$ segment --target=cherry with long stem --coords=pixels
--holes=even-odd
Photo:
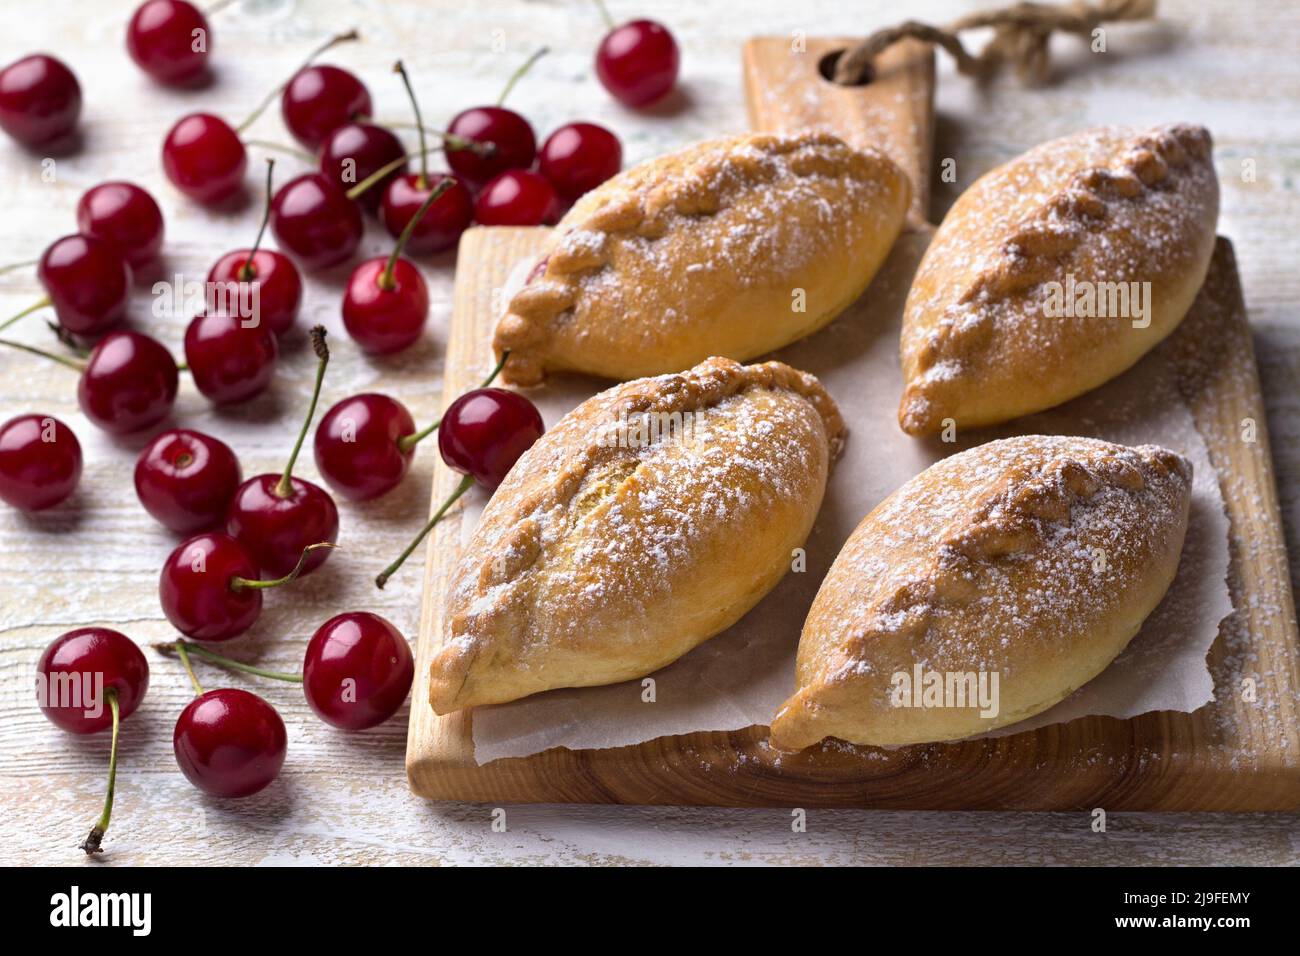
[[[298,69],[286,80],[269,93],[244,121],[235,128],[237,133],[242,133],[258,119],[301,71],[312,65],[317,58],[329,50],[343,43],[359,40],[361,35],[355,28],[344,33],[335,35],[313,50]]]
[[[531,56],[509,79],[495,105],[470,108],[456,115],[448,126],[449,133],[477,142],[493,143],[494,148],[489,156],[481,156],[469,151],[447,153],[447,160],[453,171],[478,187],[508,169],[529,169],[536,156],[536,134],[526,119],[518,113],[504,107],[502,103],[518,82],[547,50],[544,46]]]

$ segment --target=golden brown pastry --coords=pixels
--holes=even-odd
[[[1126,370],[1179,325],[1203,282],[1215,241],[1219,194],[1207,129],[1177,123],[1140,132],[1114,128],[1093,129],[1043,144],[977,180],[956,202],[937,231],[919,267],[905,307],[900,347],[905,386],[899,411],[901,428],[914,436],[935,433],[951,418],[959,428],[993,424],[1050,407],[1090,390]]]
[[[568,370],[621,380],[678,371],[716,354],[741,361],[762,355],[820,329],[858,298],[875,274],[900,231],[911,194],[905,174],[881,153],[854,150],[830,134],[805,133],[796,135],[754,134],[702,143],[630,168],[582,197],[559,224],[524,287],[512,299],[494,335],[497,354],[511,350],[502,376],[515,385],[537,384],[549,371]]]
[[[1188,518],[1192,465],[1179,455],[1155,446],[1128,447],[1086,438],[1027,436],[991,442],[940,461],[887,497],[856,529],[830,569],[807,617],[797,654],[797,691],[773,717],[771,743],[780,749],[799,750],[830,736],[854,743],[886,746],[958,739],[1009,725],[1045,710],[1100,673],[1131,640],[1175,577]],[[926,699],[922,688],[934,687],[932,673],[954,692]]]
[[[430,700],[439,714],[474,705],[509,701],[548,689],[614,683],[650,674],[734,623],[781,580],[819,511],[830,463],[843,442],[844,426],[837,409],[816,378],[776,362],[744,367],[724,358],[712,358],[687,372],[629,382],[596,395],[565,416],[521,458],[495,493],[450,580],[444,620],[444,645],[432,663]]]

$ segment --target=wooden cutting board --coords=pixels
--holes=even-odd
[[[630,747],[581,751],[557,748],[524,758],[506,758],[479,766],[473,757],[472,710],[439,718],[426,703],[428,665],[440,643],[444,586],[466,537],[457,509],[430,536],[406,765],[413,792],[428,798],[485,801],[932,809],[1268,810],[1300,808],[1300,646],[1257,371],[1231,243],[1221,238],[1205,285],[1189,316],[1170,340],[1180,384],[1219,476],[1231,526],[1229,585],[1236,611],[1224,621],[1210,656],[1216,702],[1193,713],[1156,712],[1128,720],[1090,717],[1006,737],[887,750],[836,744],[781,756],[766,746],[766,728],[665,737]],[[932,128],[933,59],[928,47],[908,42],[888,51],[870,85],[845,90],[821,79],[822,60],[851,43],[846,39],[810,39],[798,50],[789,38],[756,38],[745,49],[745,81],[751,123],[769,131],[822,126],[857,144],[881,147],[913,176],[917,195],[911,215],[919,227],[927,211]],[[537,251],[549,231],[542,228],[474,228],[461,241],[442,404],[479,383],[492,365],[490,340],[500,308],[501,288],[514,264]],[[453,490],[459,477],[438,465],[431,500],[434,508]]]

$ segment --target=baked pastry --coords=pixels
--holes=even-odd
[[[959,739],[1009,725],[1045,710],[1100,673],[1132,639],[1175,577],[1188,518],[1192,465],[1178,454],[1155,446],[1128,447],[1087,438],[1026,436],[991,442],[940,461],[895,491],[857,527],[830,569],[806,618],[797,654],[797,692],[780,708],[771,725],[771,742],[780,749],[799,750],[831,736],[853,743],[886,746]],[[948,696],[926,697],[937,679],[953,689]]]
[[[583,196],[560,222],[524,286],[513,296],[494,336],[496,354],[511,350],[503,375],[507,382],[531,386],[551,371],[568,370],[621,380],[683,370],[714,354],[743,361],[769,352],[820,329],[859,297],[877,271],[901,229],[911,195],[906,174],[879,152],[855,150],[828,133],[804,133],[796,135],[756,134],[704,142],[633,167]]]
[[[994,424],[1056,405],[1098,386],[1127,369],[1179,325],[1202,284],[1214,246],[1219,194],[1207,129],[1177,123],[1141,132],[1112,128],[1092,129],[1046,143],[983,176],[961,195],[939,227],[919,267],[906,303],[901,338],[904,390],[898,415],[902,429],[915,436],[939,432],[950,417],[960,428]]]
[[[650,674],[734,623],[783,578],[819,511],[830,464],[844,439],[844,425],[833,401],[814,377],[777,362],[745,367],[724,358],[712,358],[687,372],[625,383],[594,396],[564,417],[521,458],[494,494],[450,579],[444,617],[444,645],[432,663],[430,701],[440,715],[468,706],[509,701],[548,689],[614,683]]]

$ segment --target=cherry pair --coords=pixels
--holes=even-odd
[[[16,416],[0,426],[0,500],[17,509],[32,512],[48,509],[67,499],[76,488],[82,471],[83,458],[80,443],[70,428],[52,416],[37,414]]]

